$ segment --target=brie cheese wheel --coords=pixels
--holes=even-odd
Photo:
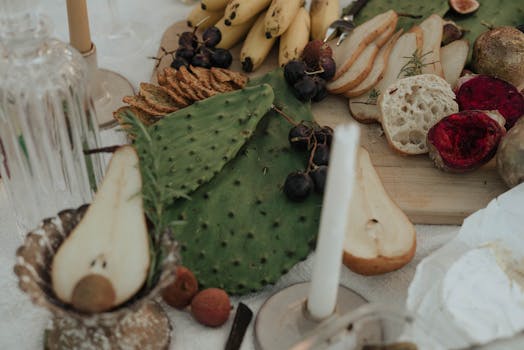
[[[512,274],[507,272],[510,268],[507,259],[501,259],[500,250],[495,245],[471,250],[466,253],[454,263],[445,275],[442,286],[442,304],[456,325],[470,336],[473,341],[483,343],[495,338],[510,336],[524,328],[524,293],[520,285],[508,276]]]

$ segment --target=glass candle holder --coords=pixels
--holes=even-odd
[[[26,232],[37,224],[41,218],[50,216],[64,208],[77,206],[89,202],[103,171],[100,155],[85,155],[84,150],[100,147],[99,132],[93,105],[87,86],[87,66],[82,56],[68,45],[50,37],[50,23],[37,12],[39,0],[0,0],[0,173],[12,206],[20,233]]]

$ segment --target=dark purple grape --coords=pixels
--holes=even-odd
[[[296,95],[298,99],[304,102],[310,101],[312,97],[316,94],[317,90],[315,82],[312,77],[308,76],[304,76],[303,78],[294,84],[295,95]]]
[[[323,71],[323,72],[319,74],[319,76],[327,81],[331,80],[334,76],[336,71],[336,64],[333,58],[331,57],[321,57],[319,63],[321,69],[322,67]]]
[[[323,193],[325,188],[325,182],[326,184],[328,166],[324,165],[322,165],[315,168],[310,172],[310,176],[312,179],[314,184],[315,190],[318,193]]]
[[[175,69],[179,69],[182,66],[188,66],[188,61],[183,58],[179,57],[175,57],[171,64],[171,67]]]
[[[203,40],[204,43],[206,47],[213,48],[221,41],[222,37],[220,30],[216,27],[208,27],[204,32],[202,36]]]
[[[211,62],[213,66],[223,68],[228,68],[231,64],[233,59],[231,53],[227,50],[219,48],[218,48],[214,50],[214,51],[211,55]]]
[[[316,77],[313,77],[315,84],[316,89],[315,92],[314,96],[312,97],[312,101],[314,102],[318,102],[322,100],[328,95],[326,87],[326,81],[318,76],[314,76]]]
[[[330,151],[329,146],[326,144],[317,144],[312,160],[314,164],[318,166],[323,165],[328,165],[329,161],[329,157]]]
[[[184,47],[189,47],[196,48],[198,45],[198,39],[196,35],[192,32],[183,32],[180,36],[178,42],[179,46]]]
[[[288,136],[289,141],[291,146],[295,149],[299,151],[307,151],[309,144],[309,140],[312,134],[312,129],[304,124],[298,124],[290,129]]]
[[[516,28],[522,32],[524,33],[524,24],[519,24],[521,25],[517,25]]]
[[[285,181],[283,190],[287,197],[291,200],[295,202],[302,202],[308,197],[312,190],[314,186],[313,181],[309,175],[303,172],[297,171],[299,172],[294,172],[288,175]]]
[[[323,126],[320,130],[316,130],[314,134],[318,144],[326,144],[329,146],[331,145],[333,137],[333,132],[334,132],[332,128],[328,126]]]
[[[209,68],[211,68],[211,64],[209,56],[202,53],[196,53],[191,60],[191,65],[198,67]]]
[[[176,51],[175,53],[175,57],[180,58],[182,58],[189,61],[192,59],[195,54],[195,50],[191,47],[179,47]]]
[[[296,60],[292,60],[287,63],[284,67],[284,76],[286,80],[290,85],[294,85],[296,83],[305,76],[306,66],[304,62]]]

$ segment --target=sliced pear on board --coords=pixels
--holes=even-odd
[[[130,299],[142,286],[146,279],[150,262],[148,233],[144,213],[141,193],[142,181],[139,166],[139,160],[135,150],[130,146],[123,146],[114,153],[103,181],[93,201],[82,219],[62,244],[53,259],[51,275],[53,289],[59,299],[66,303],[71,303],[86,312],[99,312],[108,310]],[[102,295],[92,292],[101,289],[108,291]],[[104,288],[88,285],[92,282],[104,286]],[[79,298],[92,298],[92,300],[79,300]]]
[[[350,270],[363,275],[377,275],[398,269],[410,262],[416,251],[416,236],[414,227],[407,217],[386,192],[379,177],[372,164],[368,152],[362,147],[359,152],[357,175],[350,206],[344,246],[343,262]]]
[[[463,70],[468,56],[469,50],[469,41],[465,40],[456,40],[441,48],[440,51],[440,57],[442,64],[444,76],[445,80],[454,88]]]

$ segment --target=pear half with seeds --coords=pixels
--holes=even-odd
[[[344,248],[343,262],[350,270],[363,275],[377,275],[399,269],[411,261],[414,256],[416,248],[416,233],[413,225],[402,211],[390,197],[384,188],[381,180],[372,164],[369,154],[364,148],[360,148],[354,189],[350,205]]]
[[[148,233],[144,213],[141,193],[142,181],[139,166],[139,160],[135,150],[130,146],[122,146],[114,153],[102,183],[85,215],[60,247],[52,262],[52,287],[58,298],[83,312],[103,312],[118,306],[132,297],[142,286],[146,279],[150,262]]]

